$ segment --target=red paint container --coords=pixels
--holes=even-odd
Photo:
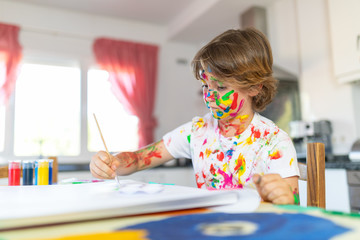
[[[16,186],[20,185],[21,167],[21,160],[11,160],[13,161],[9,161],[8,170],[8,185],[11,186]]]

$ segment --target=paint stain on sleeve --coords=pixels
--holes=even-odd
[[[280,150],[276,149],[275,151],[269,154],[271,160],[275,160],[281,158],[283,154],[282,153]]]

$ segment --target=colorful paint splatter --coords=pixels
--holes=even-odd
[[[235,136],[230,138],[225,137],[220,133],[226,131],[226,128],[220,130],[218,121],[210,113],[202,117],[195,117],[192,122],[187,123],[164,136],[164,143],[170,153],[177,158],[183,157],[192,159],[197,184],[199,188],[214,189],[225,189],[242,188],[245,186],[250,186],[254,187],[251,179],[253,174],[277,173],[284,177],[294,176],[299,174],[296,162],[296,153],[291,140],[289,136],[281,130],[271,121],[256,113],[248,127]],[[244,121],[247,116],[241,116]]]
[[[244,102],[244,99],[239,99],[239,94],[232,89],[223,94],[218,91],[211,88],[209,82],[215,82],[219,89],[223,87],[223,83],[214,77],[212,76],[209,77],[204,70],[201,74],[202,79],[203,91],[203,95],[206,106],[210,109],[214,117],[218,119],[224,119],[229,117],[236,117],[243,106]],[[210,102],[215,102],[217,107],[215,108],[210,107]]]
[[[154,143],[150,145],[145,148],[135,152],[125,152],[121,153],[121,160],[122,162],[125,166],[127,168],[131,167],[133,165],[137,165],[141,168],[149,166],[154,160],[162,158],[161,151],[158,146],[160,142],[164,141],[162,139],[161,141]],[[171,143],[171,139],[168,139],[167,143],[165,144],[170,145]]]

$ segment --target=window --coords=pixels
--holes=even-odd
[[[127,113],[121,103],[115,97],[111,90],[111,86],[108,80],[108,73],[105,71],[94,69],[88,71],[88,81],[87,85],[88,91],[88,150],[93,152],[105,149],[102,141],[93,116],[95,114],[101,129],[102,134],[106,143],[108,150],[112,152],[127,151],[136,150],[138,146],[138,133],[137,135],[138,118]]]
[[[105,149],[93,116],[95,113],[108,149],[110,152],[129,151],[137,150],[138,144],[138,118],[127,113],[122,105],[116,98],[111,90],[107,72],[103,70],[74,67],[67,65],[56,65],[36,64],[28,62],[22,64],[20,75],[17,80],[14,93],[7,107],[0,106],[0,159],[13,159],[36,158],[44,156],[58,156],[61,163],[88,163],[95,152]]]
[[[80,155],[80,68],[33,64],[23,64],[20,75],[16,82],[15,103],[14,136],[14,154],[17,156],[45,156],[54,155],[73,156]]]

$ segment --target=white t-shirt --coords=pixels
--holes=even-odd
[[[188,158],[192,160],[196,181],[199,188],[214,189],[223,189],[242,188],[245,186],[255,187],[251,179],[254,173],[263,175],[267,173],[279,173],[283,178],[299,175],[296,152],[291,139],[285,132],[280,129],[270,120],[256,113],[247,129],[239,135],[231,138],[224,137],[220,132],[218,125],[218,120],[212,117],[211,112],[203,117],[195,117],[192,121],[185,124],[166,134],[163,138],[166,147],[170,154],[175,158]]]

